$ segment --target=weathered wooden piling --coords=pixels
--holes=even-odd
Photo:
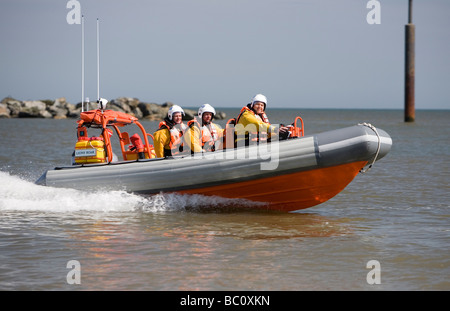
[[[415,26],[412,22],[412,0],[409,1],[408,23],[405,27],[405,122],[415,122]]]

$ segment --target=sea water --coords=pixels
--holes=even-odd
[[[38,186],[33,184],[43,172],[56,166],[69,165],[76,140],[75,120],[0,119],[0,290],[287,290],[450,290],[450,207],[449,182],[450,130],[448,126],[450,111],[416,111],[416,123],[404,123],[402,110],[307,110],[278,109],[267,111],[272,123],[292,123],[294,115],[301,115],[305,123],[306,135],[367,122],[388,132],[393,140],[392,151],[365,174],[359,174],[351,184],[334,198],[318,206],[292,213],[260,212],[222,209],[227,200],[215,197],[161,194],[145,197],[120,191],[85,192],[69,189]],[[156,129],[158,122],[142,121],[149,133]],[[238,109],[224,109],[230,118],[238,113]]]

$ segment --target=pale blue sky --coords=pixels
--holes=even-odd
[[[369,25],[366,20],[368,0],[94,0],[79,0],[85,18],[86,96],[96,99],[96,18],[100,18],[101,62],[101,96],[110,100],[121,96],[138,97],[141,101],[162,103],[168,101],[184,106],[198,106],[207,102],[217,107],[241,107],[257,93],[264,93],[268,98],[270,107],[323,108],[378,108],[404,109],[404,31],[407,20],[408,0],[381,0],[381,24]],[[67,24],[67,0],[0,0],[0,97],[12,96],[20,100],[65,98],[73,104],[81,101],[81,26]],[[413,22],[416,26],[416,109],[450,109],[450,0],[414,0]]]

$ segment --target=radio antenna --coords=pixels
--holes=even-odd
[[[81,22],[81,51],[81,60],[82,64],[81,73],[81,93],[82,91],[81,98],[81,111],[84,112],[84,74],[85,76],[84,69],[85,65],[84,56],[84,15],[82,15]]]
[[[100,99],[100,66],[99,49],[100,49],[99,44],[99,20],[97,17],[97,98]]]

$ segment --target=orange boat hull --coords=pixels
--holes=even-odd
[[[367,163],[367,161],[360,161],[336,166],[292,173],[271,177],[222,185],[178,191],[178,193],[189,194],[196,194],[244,199],[261,203],[250,206],[261,209],[285,211],[285,212],[308,208],[324,202],[332,198],[344,189]]]

